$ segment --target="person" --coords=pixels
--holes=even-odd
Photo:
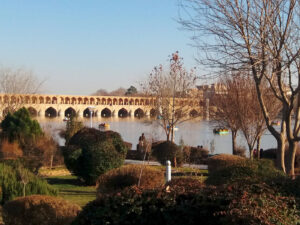
[[[145,151],[144,150],[145,142],[145,137],[143,132],[142,134],[139,138],[138,150],[141,152]]]

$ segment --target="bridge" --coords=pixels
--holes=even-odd
[[[25,107],[28,109],[32,116],[45,117],[51,118],[58,117],[64,118],[73,115],[77,115],[80,117],[135,117],[140,118],[145,116],[148,117],[155,117],[156,113],[156,99],[152,97],[119,96],[86,96],[64,95],[25,94],[0,94],[0,117],[6,114],[10,106],[14,105],[16,108]],[[199,100],[179,99],[181,98],[175,100],[175,105],[180,106],[189,106],[189,116],[194,117],[203,113],[203,102]]]

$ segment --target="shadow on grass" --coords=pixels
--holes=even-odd
[[[50,178],[46,178],[48,183],[52,185],[65,185],[82,186],[86,186],[86,184],[82,181],[79,179],[75,177],[60,177],[62,178],[54,177],[56,178],[52,177],[48,177]]]

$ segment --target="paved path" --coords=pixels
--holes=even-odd
[[[207,169],[207,165],[203,165],[189,164],[183,164],[183,167],[195,168],[200,169]],[[125,164],[142,164],[143,162],[144,161],[138,160],[134,160],[126,159],[125,162]],[[153,165],[160,166],[162,165],[158,162],[154,161],[145,161],[145,164],[149,165]]]

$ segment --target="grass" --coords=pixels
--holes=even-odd
[[[84,183],[79,180],[76,176],[69,175],[67,176],[58,176],[50,177],[46,178],[49,184],[50,184],[55,187],[59,190],[59,196],[73,203],[75,203],[81,206],[82,207],[86,205],[87,203],[96,199],[96,187],[94,186],[85,186]]]

